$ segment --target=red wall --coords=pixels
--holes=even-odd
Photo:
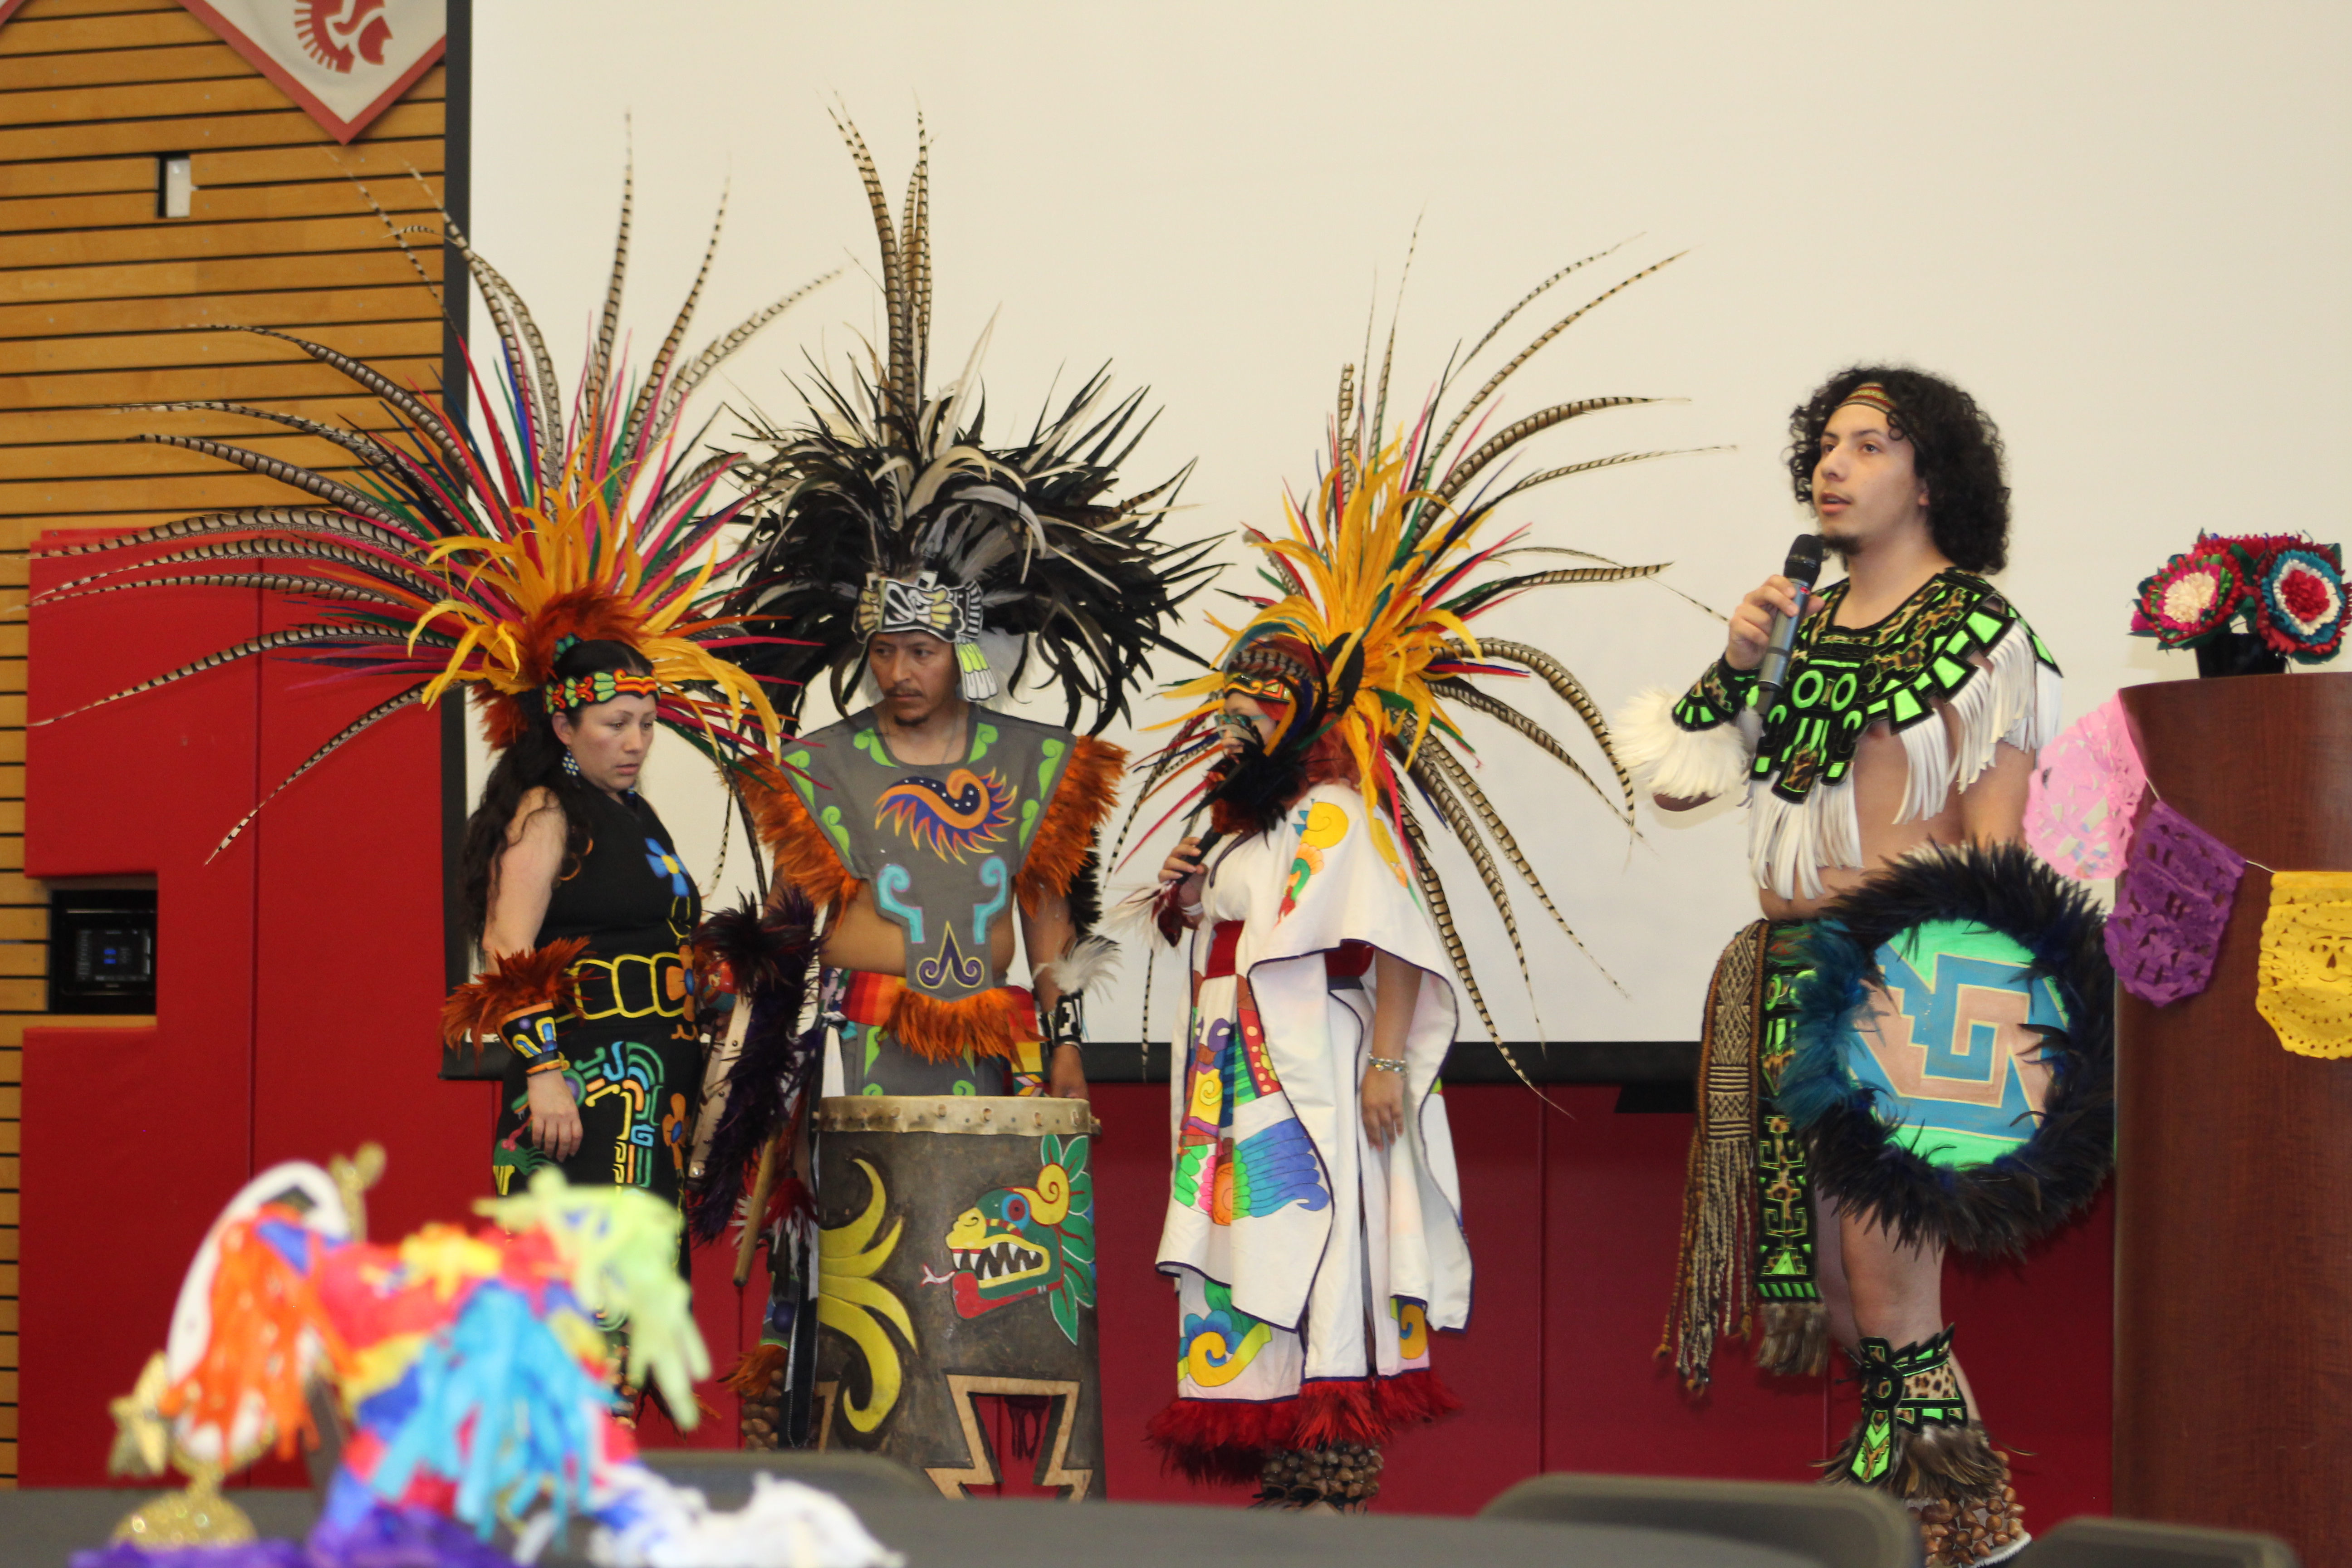
[[[24,1485],[100,1484],[112,1429],[105,1411],[162,1341],[181,1273],[208,1222],[233,1188],[266,1164],[383,1142],[392,1158],[370,1215],[378,1235],[463,1216],[488,1188],[488,1088],[436,1082],[435,1026],[441,986],[437,724],[415,710],[381,724],[281,795],[217,862],[204,858],[257,797],[383,690],[284,664],[245,661],[28,734],[26,872],[40,879],[152,872],[161,890],[158,1025],[140,1031],[27,1030],[25,1062],[20,1465]],[[1549,1468],[1803,1480],[1853,1417],[1851,1386],[1759,1376],[1729,1348],[1707,1400],[1689,1403],[1654,1359],[1674,1263],[1688,1116],[1613,1113],[1614,1089],[1553,1088],[1559,1115],[1518,1088],[1473,1087],[1449,1096],[1479,1283],[1472,1329],[1438,1338],[1437,1366],[1469,1407],[1448,1424],[1403,1438],[1390,1456],[1384,1508],[1468,1512],[1518,1479]],[[2019,1448],[2020,1489],[2034,1527],[2108,1508],[2111,1226],[2105,1203],[2021,1269],[1953,1269],[1947,1303],[1996,1437]],[[1165,1089],[1104,1084],[1095,1093],[1105,1131],[1096,1154],[1108,1495],[1124,1500],[1245,1500],[1161,1474],[1140,1433],[1172,1388],[1174,1305],[1151,1264],[1167,1184]],[[37,721],[274,625],[250,592],[177,590],[71,602],[34,615],[30,713]],[[721,1373],[756,1333],[762,1275],[739,1294],[723,1248],[697,1259],[697,1311]],[[733,1445],[736,1401],[709,1386],[698,1445]],[[37,565],[36,584],[56,581],[73,562]],[[678,1441],[653,1417],[646,1441]]]
[[[1567,1114],[1548,1111],[1524,1088],[1484,1085],[1448,1091],[1477,1283],[1470,1329],[1435,1338],[1435,1366],[1467,1407],[1457,1417],[1400,1440],[1388,1458],[1381,1506],[1409,1511],[1471,1512],[1509,1484],[1546,1469],[1807,1480],[1857,1414],[1852,1384],[1762,1376],[1736,1342],[1719,1355],[1712,1394],[1694,1405],[1654,1357],[1673,1278],[1689,1115],[1614,1113],[1615,1089],[1554,1086],[1545,1091]],[[2021,1268],[1951,1268],[1945,1303],[1996,1440],[2032,1453],[2012,1459],[2031,1528],[2045,1528],[2076,1513],[2107,1513],[2110,1489],[2111,1216],[2107,1200],[2051,1242]],[[1125,1500],[1244,1501],[1240,1489],[1200,1488],[1160,1471],[1140,1431],[1173,1390],[1175,1312],[1167,1285],[1150,1272],[1166,1191],[1167,1094],[1162,1087],[1098,1086],[1094,1101],[1106,1130],[1095,1155],[1101,1254],[1100,1301],[1110,1495]]]
[[[1546,1469],[1808,1481],[1857,1415],[1853,1385],[1845,1380],[1769,1378],[1753,1370],[1738,1342],[1720,1354],[1710,1395],[1688,1401],[1654,1357],[1675,1264],[1689,1115],[1614,1113],[1615,1089],[1554,1086],[1546,1091],[1567,1114],[1548,1111],[1522,1088],[1494,1086],[1448,1091],[1478,1283],[1471,1328],[1436,1338],[1435,1365],[1467,1407],[1453,1419],[1402,1438],[1389,1454],[1381,1507],[1403,1511],[1471,1513],[1508,1485]],[[2112,1220],[2105,1199],[2021,1267],[1950,1266],[1945,1302],[1996,1439],[2009,1447],[2031,1527],[2109,1511]],[[1094,1150],[1108,1497],[1241,1506],[1246,1490],[1197,1486],[1161,1470],[1142,1429],[1173,1391],[1175,1311],[1168,1284],[1151,1269],[1166,1194],[1167,1090],[1160,1086],[1096,1085],[1093,1106],[1105,1129]],[[722,1368],[755,1329],[762,1274],[740,1297],[727,1279],[728,1259],[706,1253],[697,1268],[698,1313]],[[731,1442],[732,1400],[697,1444]]]
[[[158,1024],[142,1030],[27,1029],[25,1052],[21,1287],[20,1483],[29,1486],[101,1483],[112,1430],[106,1401],[129,1390],[147,1355],[162,1344],[182,1271],[218,1206],[254,1172],[286,1158],[320,1159],[375,1139],[392,1156],[371,1208],[380,1234],[462,1215],[487,1185],[488,1089],[434,1081],[441,973],[437,729],[434,718],[410,710],[362,736],[281,796],[214,863],[205,858],[258,795],[388,689],[377,681],[308,689],[316,671],[247,659],[27,734],[26,873],[39,879],[152,873],[160,891]],[[32,616],[29,709],[35,721],[190,660],[271,626],[252,591],[180,589],[71,601]],[[36,587],[95,569],[84,559],[35,563]]]

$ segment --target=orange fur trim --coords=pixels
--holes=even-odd
[[[442,1018],[443,1043],[451,1047],[471,1039],[478,1047],[483,1038],[495,1038],[502,1023],[520,1013],[551,1005],[560,1011],[572,1004],[574,988],[571,967],[589,945],[586,938],[572,938],[548,943],[531,951],[506,954],[470,982],[453,990],[446,1000]]]
[[[887,1032],[900,1045],[917,1055],[936,1062],[955,1059],[969,1048],[976,1057],[1013,1059],[1018,1044],[1035,1037],[1034,1005],[1027,993],[1017,988],[999,986],[948,1004],[908,987],[901,989],[893,1006]],[[1028,1033],[1015,1027],[1024,1024]]]
[[[742,1396],[754,1399],[766,1399],[774,1374],[784,1367],[789,1359],[789,1350],[784,1345],[764,1343],[742,1353],[733,1372],[720,1382],[719,1386]]]
[[[1042,898],[1066,894],[1116,804],[1118,783],[1127,763],[1127,752],[1097,737],[1075,737],[1072,756],[1034,836],[1014,885],[1023,910],[1034,915]]]
[[[761,762],[743,769],[738,779],[763,842],[772,853],[778,879],[797,888],[820,908],[845,910],[857,895],[861,881],[851,874],[807,810],[795,787],[770,763]]]

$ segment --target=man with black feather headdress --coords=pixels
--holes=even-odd
[[[871,199],[880,247],[888,341],[870,371],[815,383],[816,416],[798,428],[762,427],[760,475],[773,503],[752,530],[749,563],[730,606],[754,636],[739,655],[794,722],[810,687],[824,680],[844,718],[783,746],[781,768],[754,771],[748,801],[775,860],[777,886],[806,896],[821,924],[820,1016],[782,1066],[748,1043],[729,1097],[738,1128],[712,1153],[704,1230],[715,1231],[795,1118],[809,1091],[872,1108],[866,1098],[1086,1097],[1081,996],[1110,962],[1112,943],[1088,934],[1098,909],[1096,837],[1115,799],[1126,753],[1076,725],[1089,717],[1097,732],[1122,714],[1144,674],[1181,602],[1212,570],[1154,535],[1180,475],[1137,498],[1112,502],[1118,464],[1141,437],[1140,393],[1113,399],[1101,374],[1015,447],[984,447],[976,349],[961,379],[934,397],[926,385],[930,289],[926,157],[919,153],[902,220],[895,226],[863,139],[842,126]],[[1063,695],[1065,724],[1040,723],[995,706],[1020,686]],[[738,1374],[756,1401],[788,1358],[776,1342]],[[772,1339],[793,1314],[782,1298],[810,1286],[771,1247],[779,1292]],[[914,1463],[926,1434],[894,1438],[886,1411],[860,1432]],[[761,1110],[745,1123],[731,1106],[740,1092],[757,1093]],[[1012,984],[1016,925],[1032,984]]]

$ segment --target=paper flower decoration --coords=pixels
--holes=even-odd
[[[2273,651],[2310,664],[2331,658],[2341,647],[2347,608],[2339,547],[2293,535],[2228,537],[2200,534],[2192,550],[2174,556],[2138,585],[2130,628],[2134,634],[2154,637],[2167,649],[2194,647],[2238,630],[2259,635]]]
[[[2205,551],[2200,541],[2200,550],[2173,557],[2167,566],[2142,582],[2132,631],[2155,636],[2165,647],[2181,647],[2225,627],[2242,598],[2242,586],[2228,552]]]
[[[2336,545],[2278,550],[2260,577],[2256,626],[2273,648],[2305,663],[2331,658],[2339,649],[2345,631],[2346,596]]]

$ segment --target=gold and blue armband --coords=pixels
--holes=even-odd
[[[534,1073],[567,1065],[556,1047],[557,1019],[573,1005],[575,982],[571,968],[588,946],[585,939],[572,938],[499,957],[473,980],[453,990],[445,1003],[442,1023],[443,1044],[453,1047],[470,1041],[478,1051],[485,1041],[497,1038]]]

